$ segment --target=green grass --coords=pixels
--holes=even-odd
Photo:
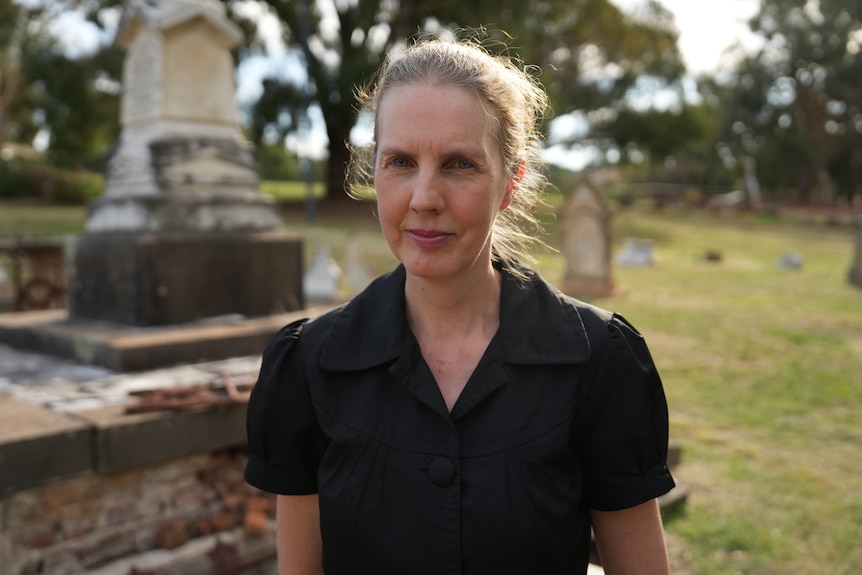
[[[23,203],[0,203],[0,237],[11,237],[77,234],[83,231],[87,210],[82,206],[72,206],[38,205]]]
[[[263,181],[260,185],[260,189],[262,193],[269,195],[281,201],[300,201],[307,197],[308,191],[308,185],[302,182],[288,181]],[[325,197],[326,190],[325,185],[321,182],[314,182],[311,189],[315,199],[319,200]]]
[[[691,573],[823,574],[862,573],[862,512],[862,424],[862,291],[845,280],[853,257],[852,236],[848,230],[810,229],[738,218],[622,213],[614,221],[616,240],[628,235],[654,239],[658,263],[650,269],[614,269],[620,296],[594,302],[623,313],[644,332],[663,377],[671,412],[671,438],[683,445],[683,464],[677,472],[678,482],[691,487],[691,497],[683,513],[668,520],[668,533],[681,539],[685,547],[685,562]],[[779,270],[775,260],[786,251],[800,252],[806,260],[802,270]],[[718,250],[723,256],[721,263],[706,262],[703,256],[707,250]]]
[[[612,227],[617,249],[626,235],[652,239],[657,262],[652,268],[613,268],[618,294],[593,302],[623,314],[644,333],[663,378],[670,407],[672,440],[683,445],[682,463],[675,471],[676,480],[691,490],[686,506],[665,518],[675,573],[691,575],[761,574],[830,575],[862,573],[862,423],[862,289],[849,284],[846,277],[853,257],[853,239],[850,230],[799,226],[780,218],[745,215],[722,218],[700,213],[658,213],[635,210],[615,214]],[[362,257],[377,274],[395,265],[373,219],[353,215],[329,216],[314,225],[304,222],[302,210],[286,211],[285,226],[305,236],[307,262],[317,247],[326,244],[338,262],[343,264],[348,238],[355,238]],[[73,233],[81,229],[85,212],[74,208],[10,208],[0,205],[0,236],[21,233]],[[553,283],[560,285],[564,274],[563,258],[557,253],[538,253],[540,271]],[[805,261],[801,270],[779,270],[775,260],[788,250],[801,253]],[[722,262],[707,262],[703,255],[710,250],[721,252]],[[549,244],[559,245],[557,223],[550,227]]]

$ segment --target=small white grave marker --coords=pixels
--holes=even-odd
[[[303,280],[303,289],[306,300],[310,302],[325,303],[331,303],[337,301],[342,271],[330,254],[329,248],[324,245],[317,248],[314,259],[305,274]]]

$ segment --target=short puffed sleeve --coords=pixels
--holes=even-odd
[[[596,351],[589,394],[581,411],[580,424],[576,428],[575,442],[582,461],[585,477],[585,500],[589,508],[604,511],[613,511],[635,506],[666,493],[675,485],[667,466],[668,436],[668,408],[661,380],[643,336],[621,316],[614,314],[607,324],[607,337]]]
[[[251,485],[268,492],[286,495],[301,495],[317,493],[317,473],[325,442],[318,425],[306,383],[300,346],[300,335],[306,320],[300,320],[284,327],[273,339],[264,351],[258,379],[252,390],[247,409],[247,434],[249,446],[249,455],[244,478]]]

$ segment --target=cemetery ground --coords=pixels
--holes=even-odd
[[[720,216],[699,212],[635,208],[616,212],[612,221],[615,250],[626,236],[653,240],[655,261],[650,268],[613,268],[616,295],[592,302],[623,314],[644,333],[663,378],[670,408],[671,440],[682,445],[682,462],[674,471],[678,482],[689,487],[688,501],[665,516],[674,573],[690,575],[760,574],[829,575],[862,573],[862,422],[862,290],[846,281],[854,247],[851,228],[801,222],[796,218],[747,213]],[[306,237],[306,263],[320,243],[328,245],[334,258],[343,266],[347,236],[354,236],[364,261],[375,275],[394,266],[368,205],[356,205],[345,211],[318,206],[315,225],[307,223],[301,204],[282,210],[286,225]],[[85,208],[0,205],[0,235],[78,233],[85,222]],[[553,283],[561,286],[565,263],[559,253],[537,253],[539,270]],[[780,269],[775,262],[786,252],[797,252],[805,259],[801,269]],[[548,244],[559,245],[557,224],[549,219]],[[706,258],[709,251],[721,258]]]

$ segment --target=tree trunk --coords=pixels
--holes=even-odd
[[[346,172],[350,159],[350,155],[347,145],[351,126],[340,123],[334,125],[327,125],[327,133],[329,140],[329,159],[327,171],[327,190],[326,201],[352,201],[347,192]]]

